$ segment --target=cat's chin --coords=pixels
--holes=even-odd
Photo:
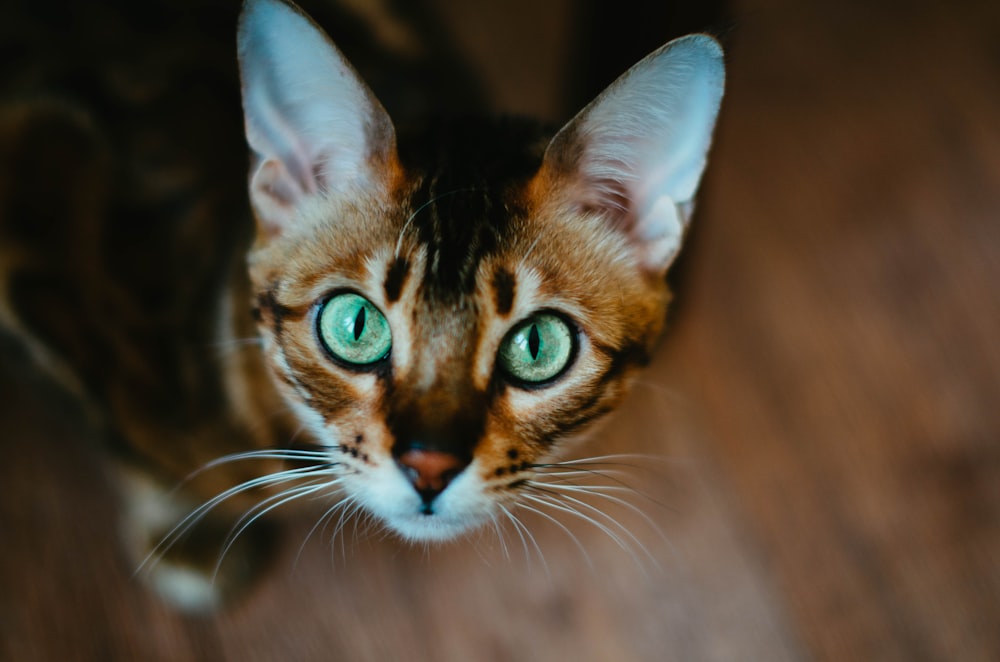
[[[405,541],[413,543],[430,542],[443,542],[455,539],[473,529],[477,528],[480,522],[468,518],[457,519],[449,518],[438,515],[417,515],[407,518],[396,517],[386,521],[387,526]]]
[[[493,500],[485,494],[482,483],[472,475],[473,471],[464,473],[432,502],[429,509],[398,470],[386,467],[382,470],[373,472],[359,488],[358,498],[369,512],[377,517],[387,528],[408,542],[442,542],[455,539],[487,523],[492,519],[496,505]]]

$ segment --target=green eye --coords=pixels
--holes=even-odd
[[[566,322],[556,315],[548,313],[540,313],[530,317],[514,327],[501,344],[498,357],[501,368],[510,376],[527,383],[541,383],[556,377],[568,364],[572,354],[574,343],[572,331]]]
[[[392,343],[391,332],[387,321],[380,311],[368,300],[359,295],[348,292],[332,296],[323,306],[319,313],[318,322],[319,333],[325,347],[337,358],[354,365],[369,365],[382,359],[388,354]]]

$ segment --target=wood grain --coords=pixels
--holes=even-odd
[[[664,347],[622,411],[578,452],[656,454],[631,480],[648,496],[634,499],[653,523],[625,509],[618,514],[637,538],[623,549],[593,525],[565,520],[577,542],[552,522],[532,522],[539,549],[509,532],[506,551],[494,535],[426,551],[350,531],[331,544],[320,531],[302,546],[313,521],[295,520],[273,574],[242,604],[214,617],[198,619],[171,614],[130,577],[115,544],[114,496],[103,479],[95,433],[75,406],[38,379],[10,346],[2,353],[0,500],[0,660],[521,660],[1000,660],[1000,72],[1000,9],[994,2],[840,3],[785,3],[760,0],[735,6],[728,96],[689,254],[679,281],[679,307]]]
[[[765,9],[750,14],[734,48],[730,98],[706,195],[699,255],[690,272],[689,308],[675,338],[677,376],[709,416],[711,452],[737,507],[769,563],[770,573],[807,648],[821,659],[994,660],[999,653],[1000,515],[1000,296],[1000,137],[996,5],[925,3],[900,16],[897,11],[852,5],[831,9]]]

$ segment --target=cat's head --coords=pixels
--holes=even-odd
[[[253,155],[249,191],[259,230],[249,265],[267,360],[280,391],[335,465],[341,490],[406,539],[447,539],[498,516],[533,481],[534,465],[553,455],[564,441],[613,408],[624,394],[629,376],[644,363],[662,326],[669,297],[664,275],[679,248],[705,161],[723,89],[722,49],[707,35],[674,40],[636,65],[550,139],[523,122],[448,122],[415,134],[398,133],[386,112],[325,34],[295,7],[278,0],[250,0],[241,21],[239,42],[247,136]]]

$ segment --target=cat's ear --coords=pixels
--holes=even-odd
[[[640,61],[602,93],[555,136],[546,151],[542,173],[544,180],[561,191],[559,197],[587,210],[601,213],[617,228],[624,230],[633,242],[639,262],[649,271],[664,272],[676,256],[704,167],[723,92],[724,69],[722,48],[708,35],[692,35],[672,41]]]
[[[375,190],[386,183],[395,158],[395,132],[388,114],[331,41],[297,6],[283,0],[248,0],[242,13],[237,37],[247,141],[253,152],[249,194],[261,231],[267,235],[279,234],[294,221],[300,203],[318,193],[340,194]]]

